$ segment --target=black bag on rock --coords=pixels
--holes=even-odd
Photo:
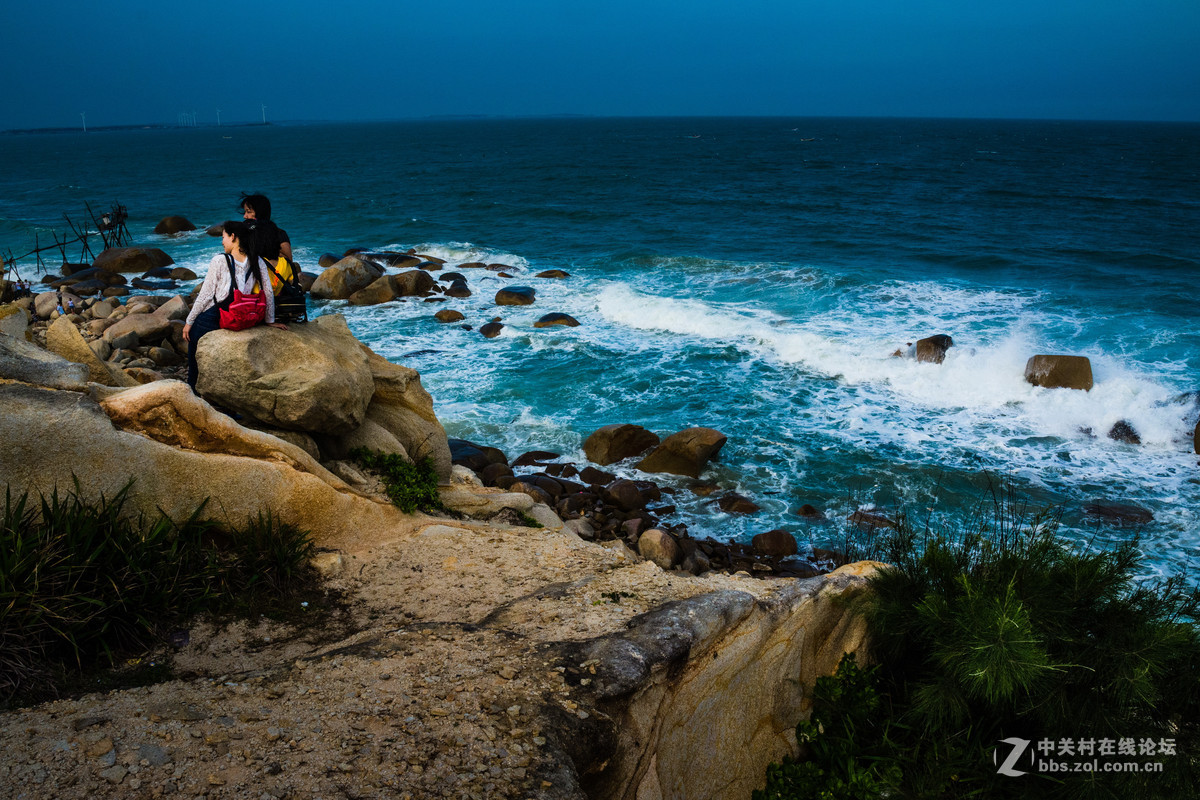
[[[268,264],[272,275],[272,283],[274,291],[275,321],[283,323],[302,323],[307,322],[306,292],[300,282],[298,270],[284,258],[280,256],[277,266]]]

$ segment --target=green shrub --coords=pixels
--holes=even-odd
[[[352,450],[350,455],[362,466],[379,474],[394,505],[406,513],[417,511],[433,512],[444,510],[438,492],[438,477],[432,460],[426,457],[418,463],[414,463],[397,454],[385,454],[360,447]]]
[[[1180,579],[1138,580],[1143,561],[1135,540],[1106,551],[1093,551],[1058,538],[1054,518],[1034,518],[1021,523],[1006,510],[989,525],[976,525],[969,533],[916,535],[906,524],[874,541],[872,554],[893,565],[877,574],[866,608],[880,703],[864,691],[844,689],[846,702],[825,708],[812,762],[772,766],[765,796],[775,798],[856,797],[844,776],[834,783],[828,756],[856,762],[857,775],[888,777],[898,768],[902,777],[890,796],[919,798],[982,797],[1112,797],[1163,798],[1188,797],[1198,779],[1197,760],[1200,725],[1200,636],[1197,629],[1200,593]],[[1012,737],[1037,742],[1089,738],[1174,740],[1176,755],[1109,758],[1100,761],[1164,762],[1162,773],[1044,773],[1023,761],[1019,778],[998,775],[996,761],[1009,753],[1000,740]],[[884,741],[862,736],[862,715],[869,712]],[[828,780],[813,790],[815,768]],[[859,677],[838,675],[850,688]],[[800,738],[814,734],[802,724]]]
[[[308,535],[265,515],[243,530],[224,531],[214,523],[199,519],[203,506],[178,525],[162,514],[151,520],[124,512],[129,485],[113,497],[91,502],[81,499],[77,485],[74,492],[60,495],[57,490],[33,503],[27,493],[15,498],[7,487],[0,525],[0,698],[50,681],[54,674],[72,666],[77,669],[105,657],[111,663],[115,653],[140,649],[164,635],[171,625],[201,611],[223,611],[268,597],[282,597],[308,578],[305,569],[314,549]]]

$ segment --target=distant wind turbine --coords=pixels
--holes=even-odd
[[[87,133],[86,123],[86,119],[85,112],[81,112],[80,115],[83,122],[82,121],[83,127],[83,132]]]
[[[266,120],[265,113],[266,106],[262,104],[262,116],[263,124],[266,124]]]
[[[220,118],[221,110],[217,108],[216,112],[217,116],[217,125],[219,126],[221,125]]]

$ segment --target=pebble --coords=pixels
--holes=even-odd
[[[100,776],[112,784],[120,784],[127,774],[126,768],[119,766],[114,766],[100,772]]]
[[[113,750],[113,743],[111,739],[106,737],[98,741],[87,749],[87,754],[92,757],[101,757]]]

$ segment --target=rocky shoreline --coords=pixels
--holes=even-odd
[[[286,332],[269,329],[209,334],[201,346],[201,400],[176,379],[179,366],[160,363],[187,309],[184,297],[135,298],[124,304],[93,297],[28,324],[37,299],[0,306],[0,456],[8,486],[37,493],[76,481],[86,496],[111,495],[130,480],[132,509],[181,517],[212,497],[205,514],[236,521],[266,510],[315,534],[328,594],[309,608],[315,621],[199,621],[174,643],[140,657],[170,666],[172,679],[154,685],[88,694],[0,713],[1,796],[27,798],[180,796],[290,798],[393,795],[399,797],[736,797],[761,784],[766,764],[795,749],[793,726],[807,711],[805,686],[863,644],[863,627],[850,608],[874,566],[864,563],[811,579],[757,580],[779,556],[740,557],[663,525],[670,497],[655,487],[534,455],[476,473],[464,466],[472,448],[448,440],[416,372],[382,359],[356,341],[338,315],[327,315]],[[442,479],[443,517],[400,513],[346,453],[356,445],[431,460]],[[735,765],[697,753],[738,753]]]
[[[746,545],[695,539],[673,517],[675,492],[707,496],[724,513],[754,513],[755,501],[703,480],[705,467],[726,442],[720,431],[697,427],[660,436],[633,423],[616,423],[591,433],[584,446],[587,465],[544,450],[510,456],[484,443],[448,439],[416,371],[387,361],[356,340],[341,316],[330,313],[288,330],[219,331],[204,337],[198,398],[182,382],[182,330],[189,299],[176,294],[130,295],[121,271],[141,273],[132,283],[144,291],[171,292],[187,277],[142,248],[132,248],[58,279],[66,304],[59,314],[56,290],[0,304],[0,459],[10,488],[46,492],[75,480],[88,495],[112,495],[131,479],[133,508],[182,518],[213,496],[206,514],[236,522],[266,510],[315,534],[328,592],[318,623],[198,620],[184,642],[147,655],[174,670],[170,682],[74,697],[0,714],[1,798],[210,796],[314,799],[331,796],[602,798],[743,797],[762,783],[765,765],[795,751],[794,726],[807,712],[812,681],[832,671],[843,653],[863,650],[865,630],[853,607],[877,564],[850,564],[831,551],[802,556],[792,533],[765,530]],[[444,264],[421,254],[356,251],[323,259],[323,273],[305,276],[314,296],[361,304],[469,296],[471,269],[513,278],[508,265]],[[377,479],[348,456],[358,446],[433,463],[444,515],[404,514],[389,503]],[[1091,368],[1072,357],[1034,356],[1026,379],[1047,387],[1087,390]],[[953,340],[938,335],[896,355],[940,364]],[[488,338],[501,333],[502,319],[470,320],[440,311],[430,316]],[[685,489],[605,470],[617,463],[688,478]],[[495,303],[536,303],[536,286],[505,286]],[[871,529],[896,524],[884,515],[860,511],[851,522]],[[550,313],[546,325],[579,324],[565,314]],[[534,278],[563,281],[568,274],[551,270]],[[801,514],[818,521],[822,512],[806,506]]]

